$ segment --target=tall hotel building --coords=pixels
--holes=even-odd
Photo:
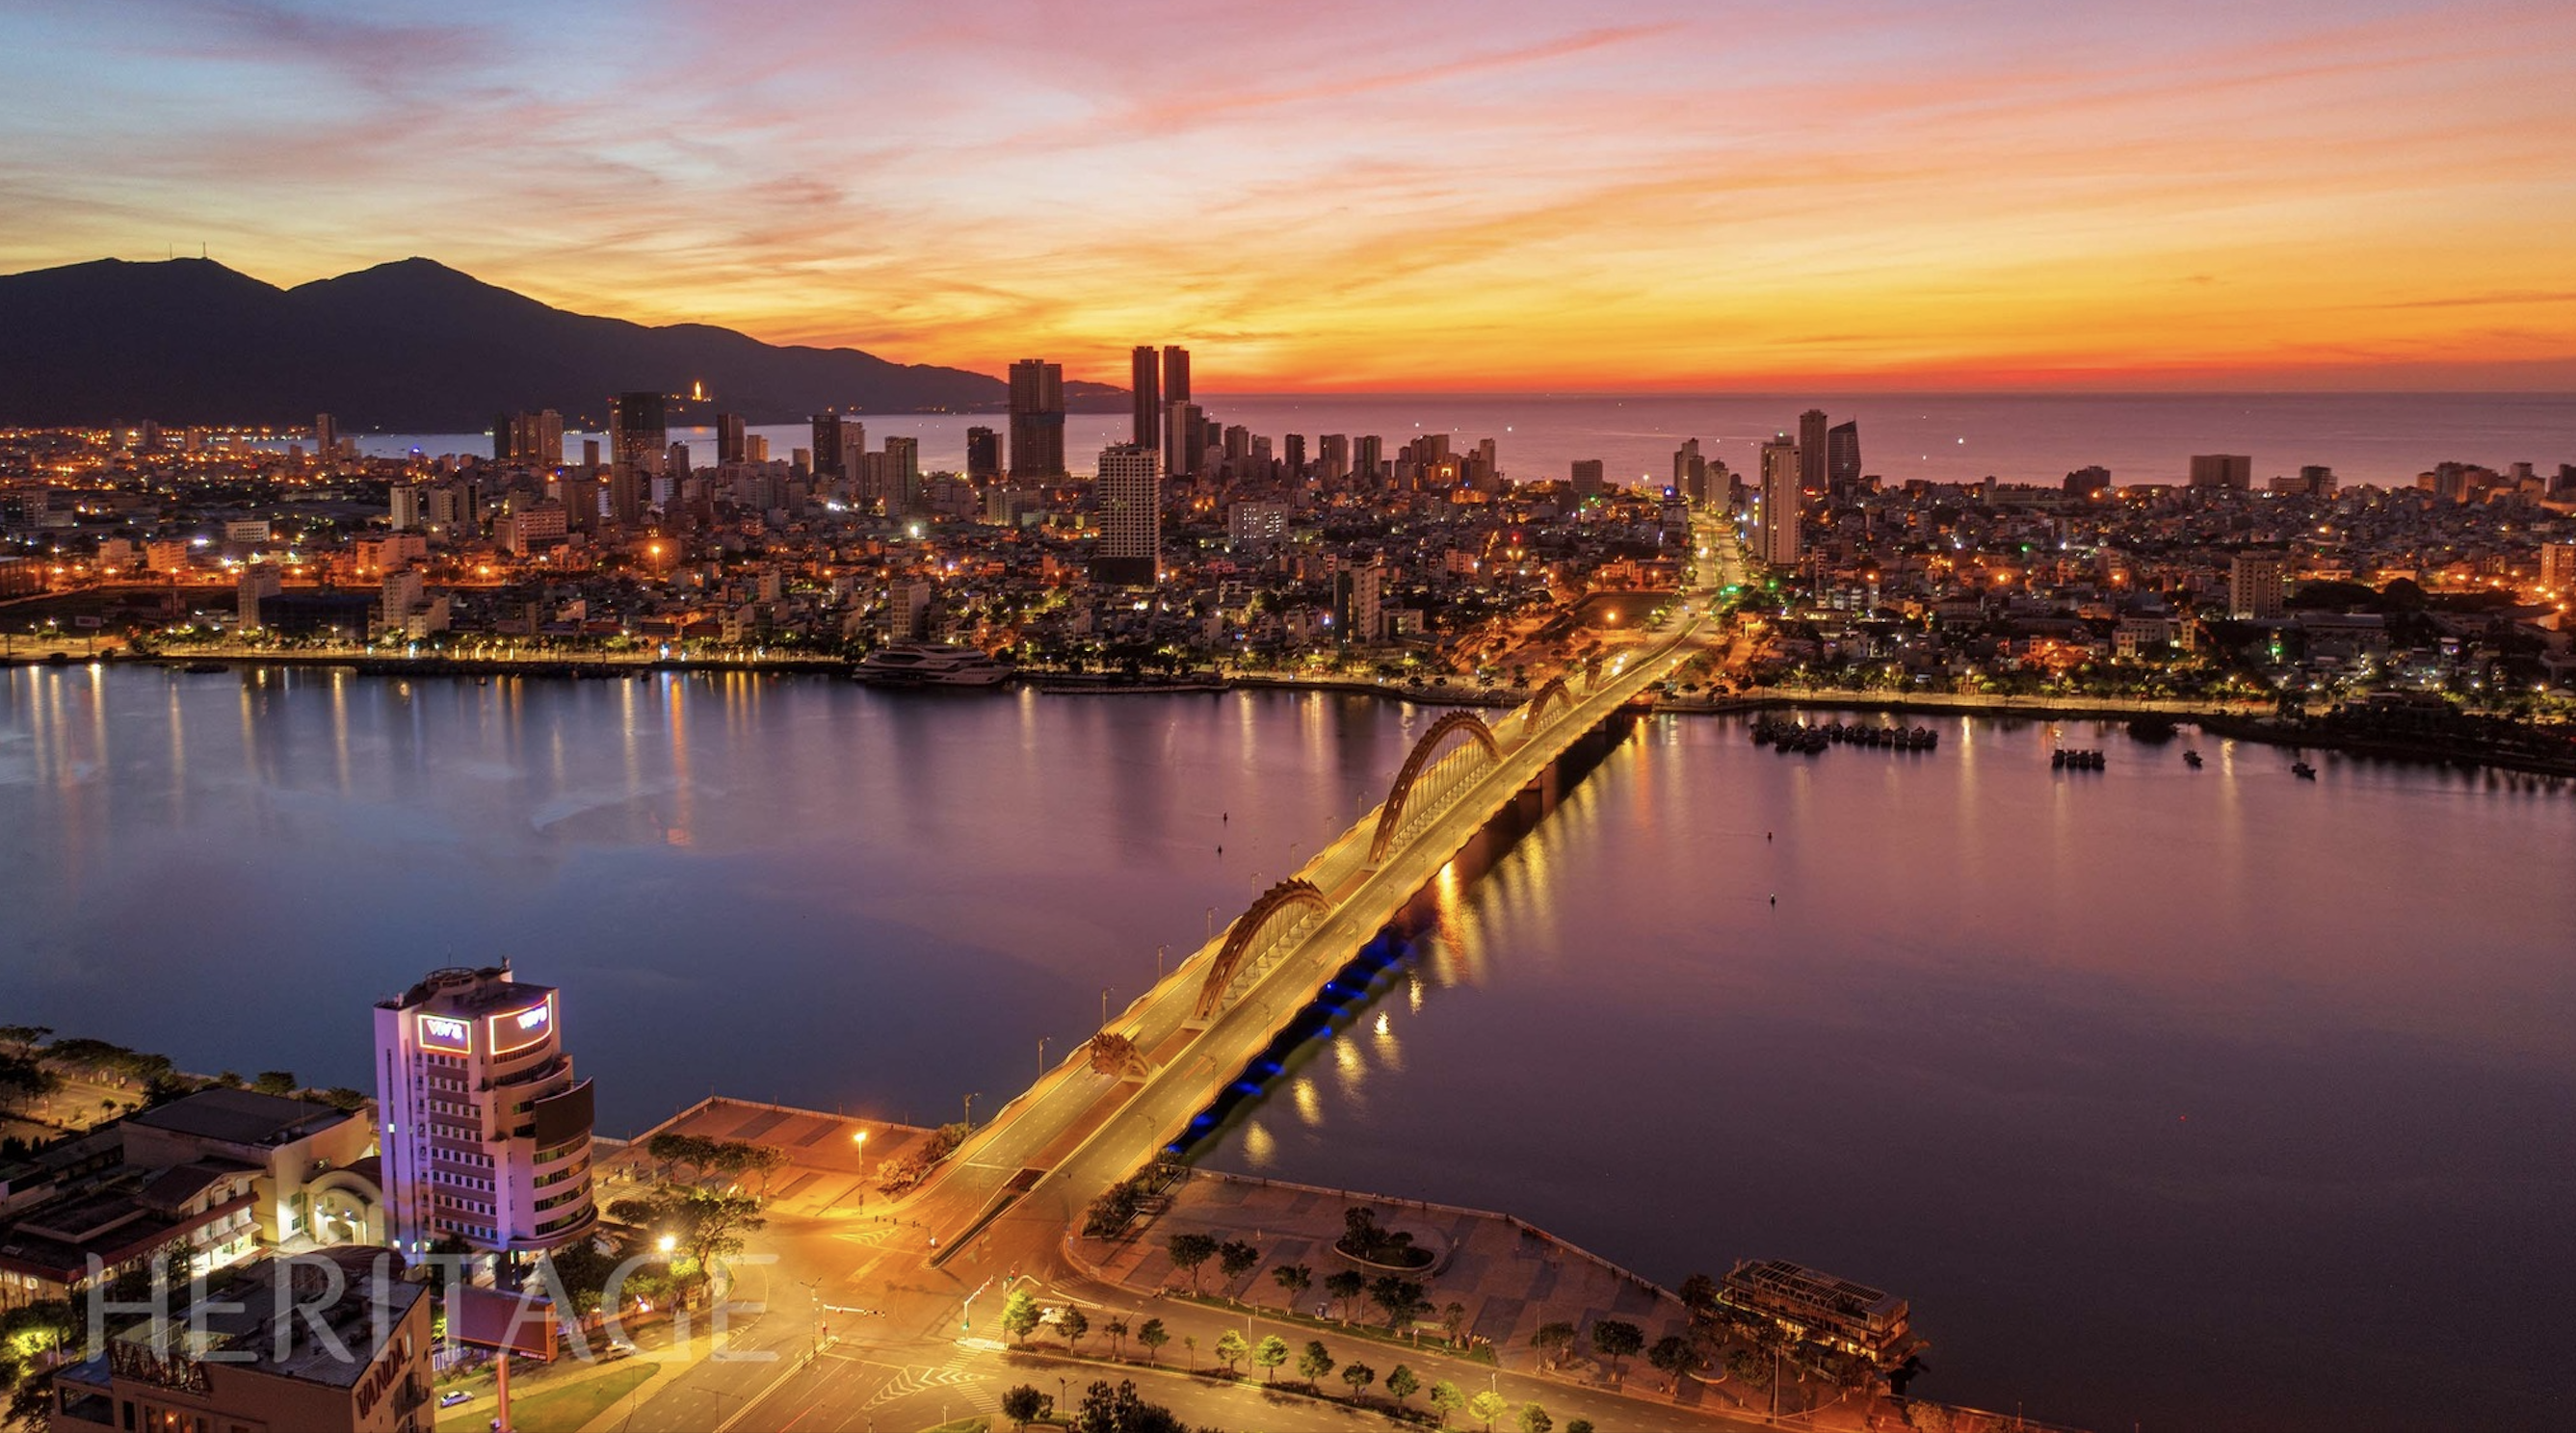
[[[1799,446],[1784,434],[1761,448],[1759,503],[1757,515],[1757,550],[1761,560],[1774,567],[1795,567],[1801,556],[1801,455]]]
[[[1066,477],[1064,440],[1066,419],[1061,365],[1036,359],[1015,361],[1009,369],[1009,467],[1014,483],[1057,481]]]
[[[1094,580],[1107,584],[1150,587],[1157,582],[1160,532],[1160,493],[1154,452],[1136,444],[1119,444],[1104,449],[1099,456],[1095,490],[1100,536],[1092,569]]]
[[[592,1086],[576,1079],[560,1039],[558,991],[517,982],[505,966],[437,970],[399,997],[376,1006],[376,1053],[382,1175],[389,1235],[398,1252],[415,1259],[450,1235],[479,1252],[510,1254],[550,1249],[588,1233],[596,1223],[591,1176]]]

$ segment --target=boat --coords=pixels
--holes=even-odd
[[[2183,759],[2186,765],[2193,769],[2200,769],[2203,765],[2203,760],[2197,750],[2186,750],[2183,754]]]
[[[229,670],[224,664],[213,662],[198,662],[188,664],[182,668],[183,672],[190,674],[216,674]]]
[[[2318,778],[2315,768],[2304,761],[2294,762],[2291,768],[2292,775],[2299,779],[2312,781]]]
[[[858,680],[883,685],[958,687],[989,687],[999,684],[1011,674],[1010,669],[972,646],[902,643],[879,647],[862,658],[852,673]]]

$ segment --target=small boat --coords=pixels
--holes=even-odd
[[[212,662],[196,662],[182,667],[183,672],[190,674],[218,674],[228,670],[223,664]]]
[[[2293,763],[2291,771],[2295,778],[2312,781],[2317,779],[2317,773],[2314,767],[2303,761]]]
[[[2186,750],[2183,754],[2183,759],[2186,765],[2193,769],[2200,769],[2203,765],[2203,759],[2196,750]]]
[[[909,643],[888,645],[872,651],[857,664],[853,674],[858,680],[887,685],[965,687],[987,687],[999,684],[1011,674],[1011,669],[997,662],[978,649],[966,646]]]

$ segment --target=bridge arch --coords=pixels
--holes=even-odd
[[[1238,975],[1257,976],[1272,946],[1296,929],[1310,913],[1329,913],[1332,904],[1317,887],[1304,879],[1292,878],[1277,882],[1235,921],[1204,980],[1194,1015],[1207,1020],[1225,1006]],[[1271,929],[1292,913],[1299,913],[1274,933]]]
[[[1383,807],[1372,839],[1367,862],[1371,867],[1382,863],[1404,819],[1413,788],[1419,777],[1449,751],[1452,738],[1462,736],[1480,745],[1489,760],[1500,760],[1501,745],[1487,724],[1474,713],[1462,710],[1444,715],[1424,733],[1397,774]]]
[[[1587,660],[1584,670],[1586,680],[1585,687],[1587,694],[1598,690],[1605,670],[1605,658],[1603,654],[1597,653]]]
[[[1534,733],[1541,728],[1550,700],[1569,708],[1573,705],[1574,699],[1562,675],[1550,678],[1533,696],[1525,709],[1524,730]]]

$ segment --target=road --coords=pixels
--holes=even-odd
[[[1004,1350],[995,1340],[1005,1290],[1015,1283],[1091,1309],[1096,1349],[1109,1316],[1162,1319],[1174,1335],[1165,1362],[1187,1360],[1183,1339],[1197,1338],[1200,1360],[1242,1316],[1098,1284],[1064,1257],[1064,1240],[1093,1199],[1152,1159],[1473,836],[1571,743],[1679,666],[1709,615],[1706,585],[1643,642],[1609,659],[1598,681],[1534,726],[1526,706],[1490,723],[1504,751],[1373,869],[1364,860],[1379,812],[1373,810],[1298,872],[1328,894],[1332,907],[1286,936],[1273,963],[1201,1029],[1194,1029],[1200,987],[1226,936],[1221,931],[1110,1022],[1157,1062],[1141,1079],[1095,1072],[1081,1048],[1000,1110],[887,1220],[846,1217],[776,1217],[754,1246],[722,1358],[697,1339],[694,1356],[613,1426],[643,1430],[920,1428],[969,1412],[993,1413],[1001,1390],[1020,1382],[1076,1396],[1092,1378],[1135,1377],[1149,1398],[1173,1405],[1188,1422],[1232,1428],[1329,1429],[1383,1424],[1346,1406],[1146,1369],[1116,1370]],[[1422,1375],[1545,1405],[1559,1420],[1587,1415],[1602,1427],[1751,1427],[1656,1401],[1661,1406],[1424,1351],[1373,1345],[1355,1335],[1326,1344],[1383,1372],[1404,1361]],[[1713,555],[1700,568],[1711,581],[1726,573],[1726,559]],[[1026,1191],[995,1215],[994,1207],[1015,1183]]]

